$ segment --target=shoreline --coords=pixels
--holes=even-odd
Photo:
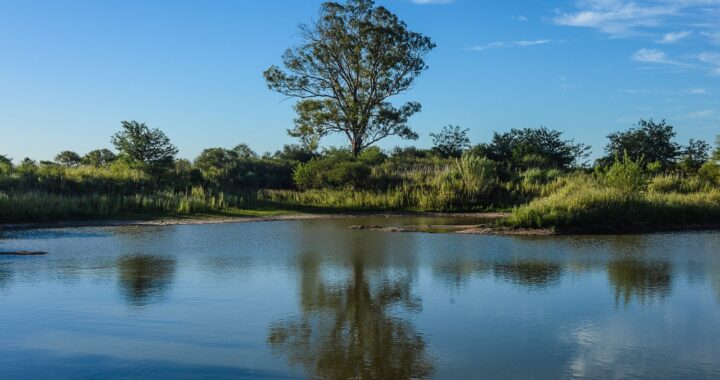
[[[144,227],[186,225],[204,225],[261,222],[344,219],[370,217],[444,217],[502,219],[508,217],[511,213],[501,212],[452,213],[434,212],[407,212],[397,211],[395,212],[365,212],[311,213],[303,212],[264,216],[192,215],[188,216],[135,218],[121,219],[73,220],[63,220],[47,222],[9,223],[0,223],[0,231],[7,230],[26,230],[99,227]]]
[[[284,210],[273,210],[279,214],[237,215],[223,215],[203,214],[182,216],[149,217],[78,220],[62,220],[46,222],[0,223],[0,231],[105,227],[148,227],[190,225],[203,225],[293,221],[346,219],[374,217],[387,218],[420,218],[424,217],[469,218],[479,218],[497,221],[510,216],[511,212],[460,212],[456,213],[440,212],[385,211],[371,212],[335,212],[329,213],[295,212]],[[720,230],[720,223],[696,224],[659,226],[625,231],[605,231],[579,228],[565,229],[539,228],[516,228],[486,224],[440,225],[414,225],[399,227],[371,225],[353,225],[350,229],[400,233],[433,233],[467,235],[528,236],[637,235],[674,232],[707,231]]]

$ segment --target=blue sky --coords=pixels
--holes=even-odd
[[[110,147],[109,137],[119,129],[120,120],[140,120],[165,131],[180,149],[180,157],[192,158],[206,147],[231,147],[244,141],[259,152],[272,151],[294,141],[284,131],[292,126],[294,102],[267,90],[261,73],[272,64],[279,64],[282,51],[298,42],[297,24],[315,19],[321,0],[176,1],[64,1],[7,0],[0,3],[0,153],[15,158],[51,159],[57,152],[67,149],[83,153],[96,148]],[[542,125],[565,132],[568,137],[592,145],[596,156],[601,153],[608,133],[630,127],[640,118],[666,119],[677,127],[679,142],[695,137],[712,141],[720,129],[720,0],[663,0],[651,1],[595,0],[566,1],[378,0],[406,21],[411,29],[432,37],[438,46],[427,59],[430,67],[411,92],[396,99],[422,102],[424,109],[411,122],[422,138],[414,143],[391,138],[381,143],[382,148],[410,144],[431,146],[429,134],[450,123],[469,128],[473,144],[488,140],[494,131]],[[341,138],[327,138],[325,144],[342,144]]]

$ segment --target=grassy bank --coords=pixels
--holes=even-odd
[[[550,228],[561,232],[596,233],[639,232],[669,229],[678,229],[700,227],[720,227],[720,188],[710,185],[692,186],[687,184],[695,179],[680,181],[679,186],[663,187],[658,184],[670,182],[668,176],[660,176],[653,179],[647,189],[633,193],[621,188],[610,186],[602,180],[589,175],[574,177],[556,192],[516,208],[508,220],[503,224],[516,228]]]

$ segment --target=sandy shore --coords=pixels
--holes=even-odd
[[[428,212],[424,213],[402,212],[368,212],[366,213],[339,213],[317,214],[303,213],[268,216],[196,216],[141,219],[120,219],[72,221],[61,221],[30,223],[0,223],[0,230],[54,229],[61,228],[104,227],[135,226],[159,226],[182,225],[224,224],[235,223],[262,222],[312,220],[339,219],[371,217],[443,217],[499,219],[507,217],[509,213],[494,212],[490,213],[442,213]]]

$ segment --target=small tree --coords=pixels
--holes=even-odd
[[[667,169],[676,163],[677,159],[681,152],[681,147],[676,143],[672,141],[676,134],[673,126],[668,124],[663,120],[659,122],[655,122],[651,119],[646,121],[641,119],[635,127],[627,131],[613,133],[608,136],[609,142],[605,149],[607,155],[599,160],[599,164],[604,165],[610,165],[615,162],[615,158],[627,154],[629,158],[635,161],[642,159],[646,162],[658,162],[662,165],[663,169]]]
[[[423,58],[436,46],[429,38],[408,29],[406,24],[384,7],[376,7],[373,0],[349,0],[344,4],[328,1],[322,5],[319,21],[312,25],[302,25],[300,29],[302,44],[298,47],[287,50],[283,57],[285,71],[273,65],[264,74],[269,88],[284,95],[301,99],[294,108],[298,114],[294,127],[290,134],[304,141],[312,141],[333,133],[341,133],[348,138],[353,156],[358,156],[363,149],[386,137],[395,135],[405,139],[417,139],[417,135],[407,124],[409,117],[422,109],[419,103],[411,102],[399,107],[393,106],[388,99],[410,89],[419,75],[428,68]]]
[[[469,129],[462,129],[458,126],[449,125],[445,127],[438,134],[432,133],[430,135],[433,140],[433,150],[441,155],[445,157],[460,157],[466,149],[470,148],[470,141],[468,134]]]
[[[81,159],[80,155],[75,152],[71,151],[63,151],[56,155],[54,161],[59,164],[68,167],[75,167],[81,165]]]
[[[702,140],[697,140],[691,139],[686,147],[683,151],[680,161],[680,166],[685,172],[693,174],[697,173],[704,163],[708,161],[711,147],[708,143]]]
[[[720,161],[720,135],[716,137],[715,144],[716,147],[715,148],[712,155],[712,159],[715,161]]]
[[[172,165],[175,156],[178,150],[164,133],[158,129],[150,129],[146,124],[133,121],[122,121],[121,124],[123,130],[112,136],[111,142],[120,153],[121,157],[128,160],[132,163],[140,164],[154,170],[167,168]]]
[[[82,160],[82,164],[91,166],[100,167],[108,165],[117,159],[117,156],[111,151],[107,149],[98,149],[90,152],[83,156]]]
[[[648,180],[648,176],[642,158],[634,161],[626,152],[622,158],[617,157],[614,163],[610,167],[605,175],[605,179],[608,185],[618,189],[627,196],[632,197],[637,195],[647,188]]]

